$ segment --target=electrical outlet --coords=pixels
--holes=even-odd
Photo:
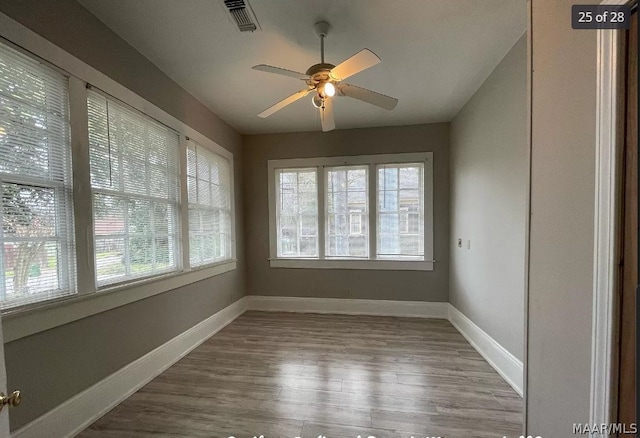
[[[349,289],[346,290],[346,295],[347,297],[351,297],[352,295],[351,290]]]
[[[462,246],[462,239],[460,238],[459,237],[457,241],[457,245],[460,249]]]

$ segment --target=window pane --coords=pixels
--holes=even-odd
[[[367,188],[368,168],[364,166],[342,166],[327,168],[327,182],[326,195],[327,199],[326,228],[327,241],[325,247],[326,257],[352,258],[368,258],[369,253],[368,244],[368,222],[369,218]]]
[[[395,259],[410,258],[424,258],[424,231],[423,227],[424,209],[424,165],[420,163],[412,163],[410,164],[391,164],[378,166],[378,211],[377,250],[379,258]]]
[[[176,242],[178,238],[176,219],[177,214],[176,207],[169,203],[156,200],[143,200],[96,193],[94,197],[94,223],[97,278],[100,284],[110,284],[133,278],[153,275],[175,270],[178,266]]]
[[[231,228],[231,169],[230,162],[225,158],[213,153],[194,142],[190,140],[188,144],[187,171],[188,177],[190,262],[191,266],[199,266],[232,259]]]
[[[93,197],[96,269],[98,285],[105,285],[174,271],[179,268],[180,239],[178,229],[179,181],[178,160],[179,137],[176,132],[119,102],[107,98],[91,90],[88,95],[90,162]]]
[[[318,257],[318,227],[317,216],[318,208],[317,168],[308,168],[306,169],[280,169],[276,171],[276,181],[277,203],[276,210],[278,256],[287,257]]]
[[[68,92],[68,80],[63,75],[35,60],[0,43],[0,217],[2,224],[0,235],[0,307],[7,308],[75,293],[75,270],[71,189],[71,161]]]

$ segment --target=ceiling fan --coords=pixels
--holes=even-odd
[[[398,103],[397,99],[343,82],[343,80],[375,65],[381,62],[380,58],[374,53],[366,48],[362,50],[336,66],[325,62],[324,51],[324,40],[327,35],[330,25],[326,22],[319,22],[313,27],[321,42],[321,62],[310,67],[303,73],[263,64],[255,65],[252,69],[291,77],[306,81],[307,88],[295,93],[263,111],[258,116],[264,119],[288,105],[314,92],[312,103],[320,112],[323,132],[335,129],[332,101],[335,96],[345,96],[357,99],[388,110],[394,109]]]

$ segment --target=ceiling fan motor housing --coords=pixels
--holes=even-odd
[[[307,69],[306,74],[310,76],[312,80],[325,80],[329,78],[329,71],[335,67],[333,64],[325,63],[320,63],[312,66]]]

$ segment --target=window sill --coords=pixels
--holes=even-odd
[[[408,271],[433,271],[434,261],[396,260],[336,260],[298,259],[270,259],[270,267],[275,268],[315,269],[335,269],[358,270],[385,270]]]
[[[48,302],[44,302],[25,308],[12,310],[8,309],[2,316],[2,323],[5,343],[15,340],[96,314],[187,285],[237,269],[236,259],[183,272],[167,274],[160,277],[151,278],[107,288],[100,289],[94,293],[79,294]]]

